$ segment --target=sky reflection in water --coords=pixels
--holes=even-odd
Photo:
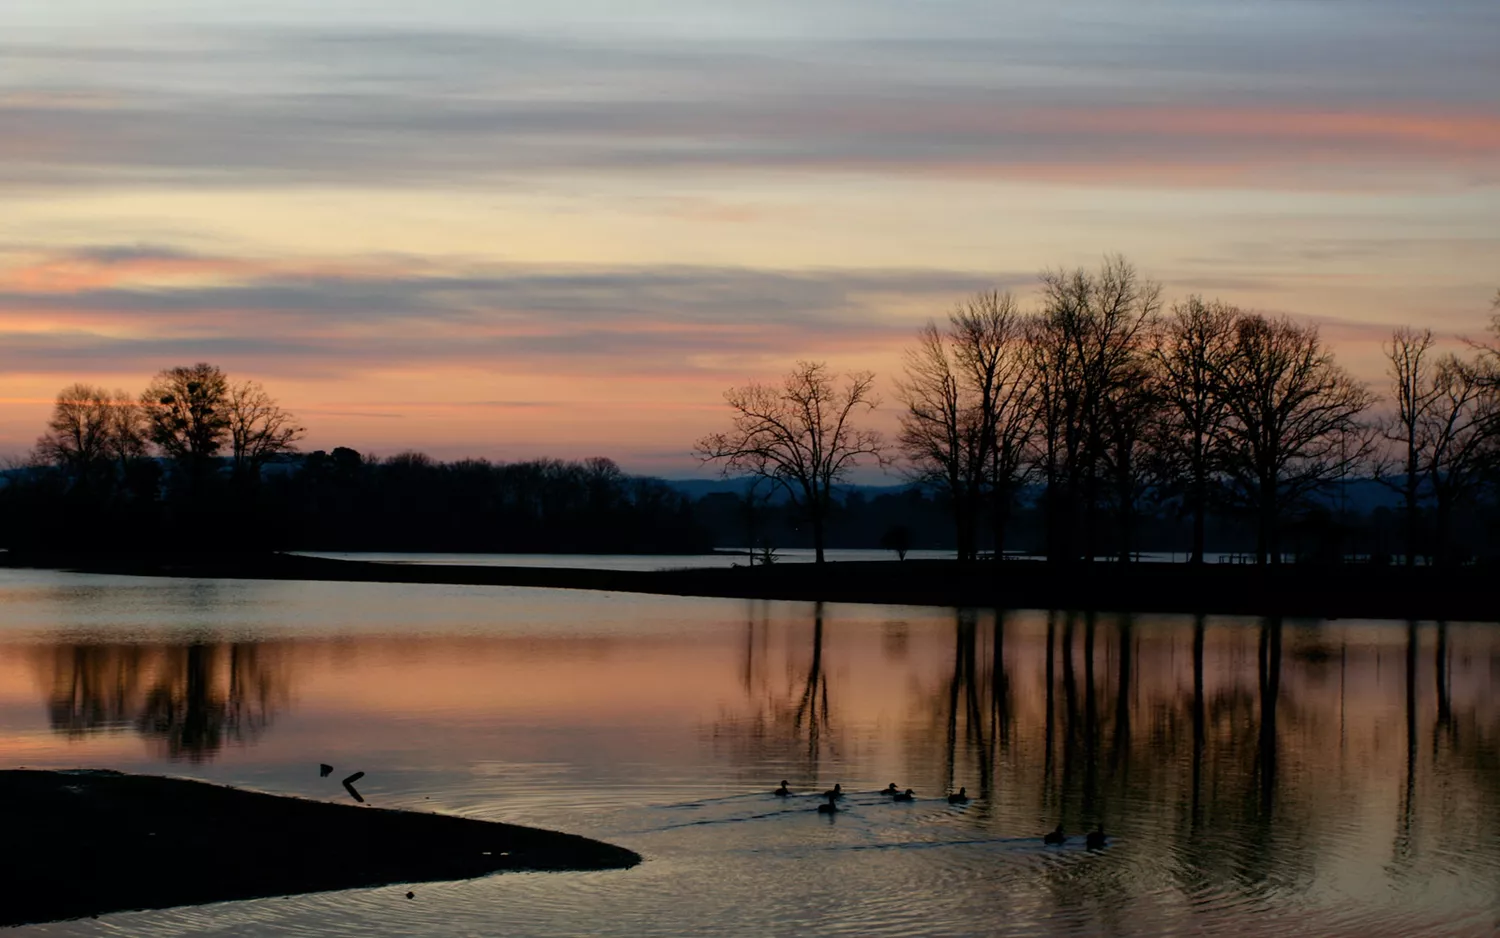
[[[21,931],[42,934],[432,934],[977,934],[1002,930],[1016,934],[1492,934],[1500,917],[1500,643],[1492,626],[1063,614],[830,606],[454,586],[153,580],[0,570],[0,738],[7,766],[99,766],[182,775],[338,801],[343,770],[367,772],[359,788],[374,806],[434,809],[568,830],[620,843],[648,856],[642,868],[618,873],[504,876],[471,882],[382,889],[123,915]],[[854,793],[835,819],[814,814],[815,794],[838,781]],[[1094,855],[1077,841],[1098,820],[1114,835],[1110,849]],[[890,781],[917,789],[918,803],[899,806],[872,792]],[[1062,849],[1042,847],[1039,836],[1061,820],[1076,837]],[[783,801],[769,794],[782,777],[807,795]],[[960,784],[976,799],[960,809],[941,799]],[[321,761],[340,770],[320,780]]]

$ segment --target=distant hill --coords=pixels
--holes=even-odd
[[[754,480],[747,476],[727,479],[660,479],[674,490],[696,500],[706,495],[724,493],[742,495],[749,489]],[[883,495],[898,494],[916,487],[912,482],[890,485],[838,485],[836,492],[841,497],[856,491],[868,499]],[[771,499],[772,504],[786,503],[786,493],[777,486]],[[756,491],[760,497],[773,492],[773,487],[762,481]]]
[[[1372,478],[1358,478],[1347,481],[1342,487],[1335,485],[1316,497],[1317,501],[1332,508],[1344,508],[1356,514],[1366,514],[1380,508],[1395,509],[1402,506],[1403,500],[1400,494],[1391,488]]]
[[[1402,505],[1401,496],[1391,488],[1371,478],[1355,478],[1348,481],[1341,487],[1336,485],[1314,497],[1314,501],[1332,508],[1346,508],[1353,513],[1363,515],[1380,508],[1397,509]],[[695,500],[709,494],[726,493],[743,495],[754,481],[749,476],[725,479],[660,479],[674,490]],[[915,483],[901,483],[889,485],[839,485],[836,494],[841,498],[855,491],[868,499],[884,495],[898,494],[920,486]],[[1042,486],[1033,484],[1025,487],[1020,496],[1023,503],[1032,502],[1042,492]],[[776,488],[771,504],[784,504],[787,499],[784,491]],[[761,495],[772,492],[772,487],[763,481],[756,492]]]

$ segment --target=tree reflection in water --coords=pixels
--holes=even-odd
[[[71,737],[134,730],[153,742],[166,757],[197,762],[213,759],[225,745],[250,743],[260,736],[289,698],[289,680],[286,662],[279,648],[268,643],[199,641],[184,645],[65,643],[53,646],[41,661],[48,693],[48,708],[52,729]]]
[[[785,686],[770,677],[766,658],[770,621],[769,604],[751,600],[747,616],[742,677],[749,713],[723,713],[713,726],[714,743],[728,746],[732,760],[750,766],[774,766],[798,788],[818,784],[822,758],[838,754],[840,739],[833,722],[827,673],[824,662],[824,604],[813,604],[811,632],[803,664],[793,665]]]
[[[766,619],[750,621],[746,672],[763,676],[747,692],[748,713],[738,708],[714,726],[746,773],[770,780],[771,765],[785,765],[808,785],[833,755],[866,772],[878,765],[928,797],[965,785],[977,796],[961,817],[1003,838],[1042,833],[1060,822],[1076,837],[1099,822],[1120,838],[1108,863],[1054,866],[1058,907],[1127,908],[1130,885],[1117,863],[1141,850],[1162,861],[1157,871],[1184,897],[1260,896],[1311,890],[1328,859],[1364,856],[1366,848],[1349,840],[1368,828],[1371,805],[1391,804],[1392,884],[1419,890],[1433,857],[1500,834],[1500,707],[1494,706],[1500,649],[1483,627],[1414,622],[1398,632],[1389,624],[1204,617],[1147,617],[1108,613],[955,610],[922,626],[902,619],[903,655],[862,658],[858,627],[893,629],[890,622],[829,620],[841,652],[831,685],[821,609],[805,619],[775,622],[794,663],[780,680],[764,659]],[[852,749],[838,745],[842,732],[870,741]],[[877,679],[864,669],[896,672]],[[835,715],[829,699],[846,703]]]

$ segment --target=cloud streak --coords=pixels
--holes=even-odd
[[[1416,18],[1391,5],[1386,21],[1352,20],[1344,3],[1344,16],[1287,4],[1281,20],[1252,18],[1232,23],[1190,15],[1118,23],[1118,31],[954,37],[615,44],[481,30],[468,36],[427,31],[341,32],[323,29],[204,34],[197,54],[173,45],[157,62],[128,47],[21,49],[40,63],[0,88],[0,185],[480,185],[569,172],[749,171],[983,177],[1111,184],[1151,182],[1293,187],[1349,169],[1396,177],[1421,169],[1483,184],[1500,179],[1500,106],[1493,94],[1500,67],[1474,30],[1500,21],[1480,5],[1455,4],[1447,17]]]
[[[799,354],[806,350],[869,347],[911,331],[913,319],[886,313],[892,305],[942,313],[955,298],[976,289],[1027,284],[1031,274],[1000,278],[965,271],[777,270],[684,266],[612,268],[479,266],[476,270],[440,272],[431,260],[410,259],[405,272],[394,258],[302,267],[136,246],[56,253],[0,270],[0,367],[30,371],[73,369],[130,363],[153,371],[162,361],[198,359],[262,362],[281,373],[322,374],[402,363],[426,367],[453,362],[530,371],[598,369],[607,360],[612,370],[648,372],[664,367],[692,370],[695,360],[710,357]]]

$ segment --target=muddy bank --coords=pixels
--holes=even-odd
[[[457,817],[335,804],[257,793],[193,781],[107,772],[0,771],[0,826],[7,840],[0,871],[7,893],[0,905],[0,925],[46,922],[108,913],[401,883],[461,879],[514,870],[599,870],[633,867],[641,858],[632,851],[574,835]]]
[[[160,576],[494,585],[600,590],[691,596],[951,606],[1306,617],[1500,621],[1500,606],[1490,585],[1496,571],[1476,566],[1452,569],[1383,567],[1365,565],[1265,567],[1212,564],[1196,569],[1180,563],[1082,563],[1066,566],[1019,560],[963,566],[951,561],[882,561],[654,571],[618,571],[556,568],[411,564],[328,559],[285,554],[184,556],[97,554],[64,555],[0,553],[0,565],[56,568],[89,572]]]

